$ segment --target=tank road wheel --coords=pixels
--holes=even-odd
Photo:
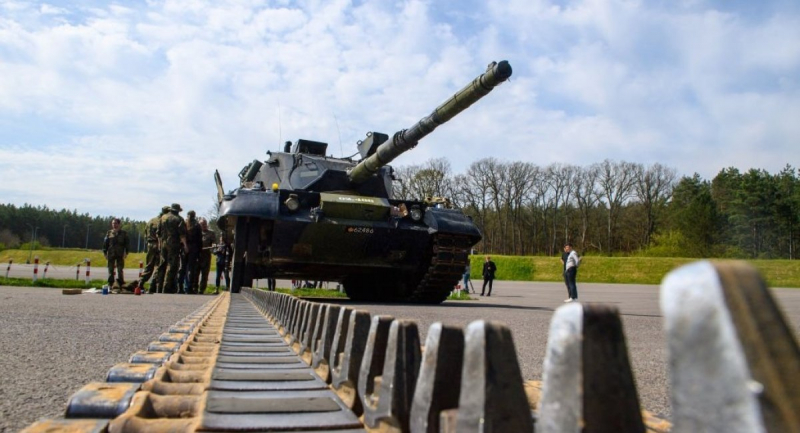
[[[231,293],[239,293],[242,287],[252,287],[253,273],[251,267],[247,262],[246,254],[248,247],[248,238],[250,223],[243,217],[237,218],[234,230],[234,241],[231,282]]]

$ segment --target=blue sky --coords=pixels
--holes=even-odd
[[[0,202],[66,208],[88,213],[147,219],[173,201],[204,215],[214,202],[213,170],[220,169],[227,190],[234,187],[242,165],[299,138],[326,141],[333,155],[350,155],[368,130],[392,133],[416,122],[482,71],[491,60],[509,60],[514,70],[513,78],[395,161],[394,165],[420,164],[431,158],[447,157],[456,173],[464,172],[471,163],[486,157],[546,165],[562,162],[585,166],[607,159],[669,165],[685,176],[697,172],[709,180],[724,167],[761,168],[775,173],[788,164],[800,167],[800,1],[537,1],[258,1],[10,1],[0,0]]]

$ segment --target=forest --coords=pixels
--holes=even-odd
[[[470,215],[483,234],[483,241],[476,246],[477,252],[510,255],[555,255],[566,242],[572,242],[580,253],[611,256],[712,257],[725,258],[796,259],[800,225],[800,181],[797,170],[789,165],[774,175],[758,168],[742,172],[735,168],[723,168],[713,179],[707,180],[696,174],[679,178],[675,169],[657,163],[647,166],[637,163],[607,160],[584,167],[564,164],[553,164],[543,167],[524,162],[504,162],[491,157],[473,162],[464,173],[453,173],[447,159],[432,159],[421,165],[400,167],[395,170],[395,195],[406,199],[438,196],[450,198],[454,205]]]
[[[50,209],[46,206],[35,206],[28,204],[18,207],[12,204],[0,204],[0,250],[8,248],[37,249],[52,247],[68,248],[101,249],[106,232],[110,229],[112,216],[91,216],[87,213],[80,214],[75,210],[58,210]],[[144,251],[144,241],[140,236],[144,227],[144,222],[121,217],[123,229],[130,234],[132,252]]]
[[[789,165],[774,175],[760,168],[742,172],[733,167],[722,169],[711,181],[697,175],[678,177],[675,169],[656,163],[648,166],[632,162],[607,160],[587,166],[552,164],[545,167],[523,162],[505,162],[491,157],[473,162],[464,173],[454,173],[446,159],[432,159],[423,164],[395,167],[395,198],[420,199],[427,197],[447,197],[473,219],[483,234],[483,241],[474,247],[477,253],[512,255],[556,255],[565,242],[571,242],[581,254],[613,256],[705,257],[775,259],[796,259],[800,227],[800,182],[798,170]],[[99,249],[112,217],[94,216],[64,209],[57,211],[44,206],[0,204],[0,248],[24,248],[55,247]],[[144,222],[123,218],[123,228],[130,233],[133,251],[144,250],[144,242],[141,238]]]

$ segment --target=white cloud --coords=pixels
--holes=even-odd
[[[414,151],[395,160],[396,165],[419,164],[430,158],[448,156],[456,173],[483,157],[530,161],[545,166],[556,161],[587,165],[607,158],[670,165],[684,175],[697,171],[709,179],[725,166],[778,170],[787,163],[798,165],[800,49],[800,12],[789,3],[769,2],[760,16],[702,1],[653,5],[648,2],[589,0],[569,3],[544,1],[472,2],[463,8],[416,0],[399,3],[334,1],[330,2],[153,1],[125,6],[96,2],[90,7],[49,3],[0,1],[0,130],[0,195],[14,203],[28,202],[143,219],[174,200],[204,213],[215,192],[211,175],[216,167],[231,188],[242,165],[289,140],[307,138],[330,142],[329,152],[351,154],[366,131],[392,132],[410,126],[480,73],[489,61],[508,59],[515,70],[511,81],[425,139]],[[33,172],[37,185],[24,187]]]

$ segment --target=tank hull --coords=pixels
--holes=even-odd
[[[427,207],[419,221],[391,215],[387,218],[360,219],[352,218],[364,210],[360,204],[337,207],[338,216],[325,215],[319,194],[300,191],[265,191],[240,189],[225,197],[220,206],[220,226],[232,232],[234,243],[232,290],[237,291],[242,287],[251,286],[254,279],[273,278],[343,282],[349,297],[361,300],[436,303],[443,301],[459,280],[468,259],[469,248],[481,239],[481,234],[472,221],[459,210]],[[295,196],[301,207],[291,211],[285,203],[290,196]],[[400,204],[387,201],[390,208]]]

